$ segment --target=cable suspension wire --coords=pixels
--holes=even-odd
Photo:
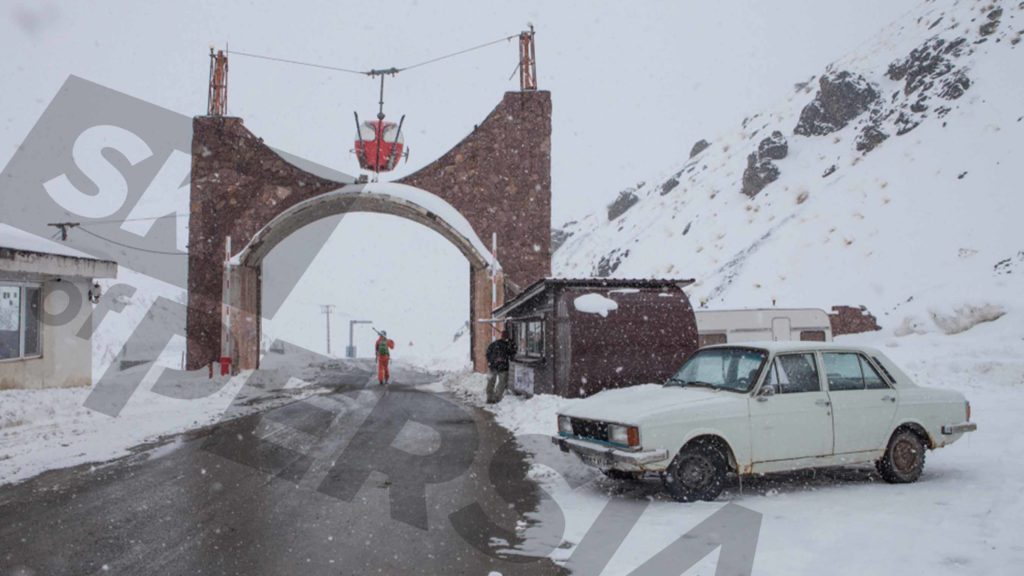
[[[368,75],[370,71],[363,71],[344,68],[320,64],[287,59],[244,52],[236,50],[232,50],[229,55],[235,55],[284,63],[310,67],[361,75]]]
[[[515,34],[454,52],[446,54],[407,66],[382,69],[360,70],[290,59],[235,50],[231,50],[230,55],[236,55],[258,59],[341,72],[368,76],[372,77],[387,74],[393,75],[405,71],[421,67],[487,47],[516,38],[519,34]]]
[[[397,69],[399,72],[409,70],[420,67],[460,55],[506,41],[518,37],[518,33],[489,42],[438,57],[418,63]]]

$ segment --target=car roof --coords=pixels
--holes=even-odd
[[[879,354],[876,348],[862,345],[831,342],[809,341],[746,341],[720,344],[702,347],[702,349],[735,347],[763,349],[771,353],[800,352],[823,350],[847,351],[851,350],[862,351],[869,354]]]

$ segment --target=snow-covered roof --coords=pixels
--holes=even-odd
[[[517,296],[494,311],[494,317],[500,317],[509,313],[539,295],[549,286],[588,288],[639,289],[647,288],[660,289],[675,287],[681,288],[694,283],[695,279],[620,278],[559,278],[549,277],[537,281],[527,287]]]
[[[4,248],[21,251],[82,258],[92,258],[87,254],[58,241],[41,237],[6,224],[0,223],[0,248]]]
[[[82,252],[61,244],[12,227],[5,224],[0,224],[0,253],[4,253],[4,258],[0,259],[0,271],[21,276],[35,277],[60,276],[72,276],[90,278],[114,278],[117,274],[117,266],[115,262],[93,258]]]

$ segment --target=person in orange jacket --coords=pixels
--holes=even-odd
[[[394,349],[394,340],[388,339],[386,331],[379,331],[379,337],[375,344],[375,356],[378,368],[378,378],[380,386],[388,383],[390,378],[389,366],[390,358],[390,350]]]

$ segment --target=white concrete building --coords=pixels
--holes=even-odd
[[[40,251],[38,243],[26,242],[27,236],[4,234],[0,236],[0,389],[90,386],[92,371],[91,320],[92,300],[98,297],[98,285],[94,287],[95,278],[116,278],[117,265],[113,262],[71,255]]]

